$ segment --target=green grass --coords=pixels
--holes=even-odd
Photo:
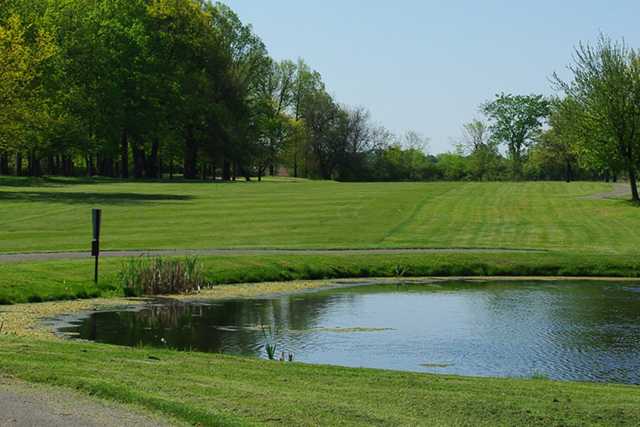
[[[613,187],[607,184],[582,182],[569,184],[555,182],[501,183],[346,183],[280,180],[257,183],[214,184],[200,183],[125,182],[105,180],[34,180],[0,177],[0,252],[63,250],[88,250],[90,238],[90,207],[104,208],[102,249],[217,248],[374,248],[403,247],[480,248],[531,248],[605,254],[638,254],[640,250],[640,210],[623,200],[590,200],[581,196],[608,191]]]
[[[36,180],[0,177],[0,252],[87,250],[90,237],[90,207],[103,207],[103,249],[220,248],[376,248],[406,247],[475,248],[527,248],[547,250],[541,253],[484,253],[271,255],[230,255],[200,258],[208,281],[213,284],[303,279],[445,275],[640,276],[640,210],[623,200],[590,200],[582,196],[611,190],[611,186],[599,183],[392,183],[363,184],[275,180],[259,184],[161,183],[63,179]],[[468,378],[281,363],[214,355],[0,336],[0,375],[75,388],[94,395],[138,405],[199,425],[283,424],[288,425],[597,425],[633,425],[640,416],[640,388],[627,386],[563,383],[535,380]],[[0,264],[0,304],[124,295],[116,276],[124,259],[102,259],[100,284],[92,284],[92,260],[82,260]]]
[[[634,425],[640,417],[640,387],[561,382],[541,380],[469,378],[285,363],[207,354],[141,348],[135,349],[84,343],[30,340],[6,336],[0,338],[0,374],[9,375],[25,380],[71,387],[96,396],[141,406],[195,424],[204,426],[274,424],[285,425],[450,425],[489,426],[513,425],[532,426]]]
[[[611,255],[604,257],[597,255],[557,253],[445,253],[417,254],[406,254],[344,255],[338,254],[316,255],[233,255],[199,258],[207,281],[211,284],[221,284],[309,279],[353,278],[362,277],[396,277],[401,273],[406,276],[562,276],[640,277],[640,257],[629,255]],[[93,263],[92,259],[0,264],[0,304],[7,304],[93,297],[124,296],[124,291],[117,275],[127,259],[105,258],[101,261],[101,278],[98,286],[93,283]]]

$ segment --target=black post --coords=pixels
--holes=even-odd
[[[94,281],[97,285],[98,279],[98,267],[100,247],[99,243],[100,241],[101,214],[102,213],[101,209],[94,208],[92,211],[92,215],[93,235],[91,255],[95,257]]]

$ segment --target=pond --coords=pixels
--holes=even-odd
[[[155,302],[137,309],[97,312],[73,320],[59,330],[83,339],[128,346],[145,345],[260,357],[265,357],[265,344],[272,343],[277,346],[276,354],[291,353],[296,361],[312,363],[477,376],[520,377],[544,377],[552,379],[614,382],[640,385],[640,284],[596,282],[440,282],[424,284],[359,286],[262,298],[183,303],[171,302]]]

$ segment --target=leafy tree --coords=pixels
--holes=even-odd
[[[513,168],[513,177],[519,180],[522,176],[522,167],[523,159],[527,149],[535,140],[541,131],[545,120],[548,116],[550,107],[549,102],[541,95],[513,95],[504,93],[496,96],[496,99],[483,105],[482,110],[487,116],[491,123],[490,127],[493,137],[497,142],[506,144]]]
[[[582,44],[576,49],[574,63],[569,68],[574,78],[569,82],[564,82],[555,74],[556,84],[575,102],[578,122],[585,131],[593,135],[588,138],[581,138],[579,151],[588,159],[606,166],[613,171],[622,166],[628,174],[633,201],[640,202],[637,185],[637,171],[640,160],[640,57],[636,51],[627,47],[624,43],[617,43],[602,36],[595,46]]]
[[[45,63],[56,54],[56,46],[51,34],[38,30],[33,34],[29,34],[29,30],[19,15],[13,14],[0,24],[0,147],[2,172],[7,172],[8,166],[8,152],[19,149],[26,143],[25,133],[31,133],[46,116],[46,105],[42,97],[43,90],[42,79]],[[19,154],[16,160],[16,172],[20,173],[21,158]]]
[[[562,100],[554,100],[551,105],[551,113],[549,119],[549,129],[542,134],[539,142],[540,148],[543,153],[547,163],[554,163],[559,164],[561,169],[564,169],[564,174],[566,182],[571,182],[574,178],[574,172],[577,167],[577,153],[582,142],[590,137],[584,133],[584,129],[580,125],[580,117],[581,113],[578,105],[570,96]]]
[[[460,151],[469,156],[469,172],[474,179],[483,180],[494,180],[499,178],[501,174],[500,168],[501,164],[501,160],[498,148],[498,141],[492,137],[490,128],[488,124],[479,120],[474,120],[463,125],[463,136]]]
[[[462,180],[466,180],[470,177],[469,163],[463,155],[459,153],[444,153],[437,156],[437,167],[442,178],[449,181]]]
[[[312,100],[315,94],[325,92],[325,86],[319,73],[313,70],[306,64],[304,60],[298,59],[296,66],[296,73],[292,93],[292,109],[291,113],[295,121],[303,121],[300,123],[306,123],[304,120],[304,113],[306,109],[306,103]],[[307,138],[297,138],[290,140],[291,144],[290,148],[293,172],[294,177],[299,177],[302,164],[305,176],[308,174],[309,168],[311,161],[305,148],[308,148],[308,132],[305,132]]]

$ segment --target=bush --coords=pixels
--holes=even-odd
[[[167,294],[190,293],[199,291],[206,283],[201,265],[196,258],[189,257],[182,259],[166,259],[161,257],[149,258],[140,257],[127,260],[119,273],[118,277],[126,296],[160,295]]]

